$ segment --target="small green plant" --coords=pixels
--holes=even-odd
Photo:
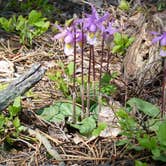
[[[4,18],[6,17],[0,17],[0,27],[3,29],[7,32],[14,32],[15,31],[15,27],[17,23],[16,17],[14,16],[9,19]]]
[[[126,11],[128,11],[130,8],[130,4],[125,0],[121,0],[119,6],[120,9]]]
[[[5,136],[6,138],[13,137],[17,138],[18,137],[21,130],[21,126],[20,121],[18,116],[21,110],[21,97],[17,97],[14,101],[13,105],[12,105],[8,107],[8,111],[9,115],[7,116],[5,116],[5,115],[1,113],[0,116],[0,134],[1,136]]]
[[[39,36],[48,30],[50,24],[49,21],[46,21],[47,19],[43,17],[42,16],[41,12],[38,12],[34,10],[32,10],[29,14],[27,18],[20,15],[17,19],[16,16],[14,16],[9,19],[7,19],[3,17],[0,18],[0,27],[6,31],[9,32],[16,32],[20,37],[20,43],[27,44],[32,44],[32,39],[33,39],[38,36]]]
[[[107,73],[104,73],[101,79],[101,93],[105,95],[109,96],[113,94],[117,91],[117,87],[113,84],[111,84],[111,81],[116,78],[117,78],[118,74],[115,72],[111,74]]]
[[[70,95],[70,88],[72,84],[73,76],[72,78],[73,74],[73,64],[74,66],[73,62],[71,62],[66,66],[62,63],[64,62],[59,61],[58,63],[59,69],[56,70],[56,72],[49,72],[48,75],[49,79],[55,82],[55,89],[60,90],[63,94],[65,97],[69,97]]]
[[[129,151],[129,149],[133,149],[136,151],[142,151],[146,150],[147,152],[151,153],[153,159],[155,160],[159,160],[163,162],[166,162],[166,129],[166,117],[164,120],[160,120],[159,114],[160,114],[159,108],[150,103],[138,98],[131,98],[127,103],[128,107],[125,111],[125,109],[120,109],[117,113],[117,115],[119,119],[119,123],[120,125],[122,130],[121,135],[126,137],[126,139],[123,139],[116,144],[118,145],[122,145],[126,144],[128,148]],[[136,111],[140,117],[133,116],[131,112]],[[139,165],[139,162],[137,162],[137,165]]]
[[[133,43],[134,39],[133,37],[130,37],[124,34],[121,34],[117,32],[117,33],[114,34],[114,39],[113,41],[114,45],[112,49],[112,53],[117,53],[121,55],[123,55],[126,51],[129,46]]]
[[[50,0],[29,0],[23,1],[13,0],[6,3],[6,4],[3,10],[6,11],[11,11],[9,10],[16,12],[16,13],[20,13],[21,11],[21,13],[30,12],[32,10],[36,10],[41,11],[44,15],[45,16],[50,16],[52,12],[55,8],[54,7],[49,1]]]
[[[158,11],[162,11],[166,9],[166,4],[164,0],[159,0],[157,3],[157,9]]]

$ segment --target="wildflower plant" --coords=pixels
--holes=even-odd
[[[156,32],[152,32],[152,34],[158,36],[156,37],[152,40],[152,43],[160,42],[161,49],[160,50],[160,54],[158,54],[162,57],[166,57],[166,32],[164,32],[161,34]]]
[[[79,50],[81,53],[81,61],[82,89],[82,108],[85,115],[84,117],[88,117],[90,114],[89,109],[90,111],[90,94],[91,70],[93,71],[93,84],[94,96],[96,95],[95,78],[96,80],[95,65],[95,58],[94,47],[102,41],[102,46],[100,66],[100,80],[102,73],[102,63],[103,63],[105,43],[109,46],[113,39],[113,34],[118,31],[116,28],[113,28],[113,22],[110,18],[110,14],[107,12],[102,16],[100,16],[97,12],[97,11],[93,5],[91,5],[91,14],[84,13],[82,18],[77,18],[73,19],[70,25],[63,27],[65,28],[60,27],[62,26],[56,25],[57,28],[60,32],[51,39],[56,40],[62,40],[64,44],[64,53],[67,55],[72,55],[74,56],[74,69],[76,65],[76,55]],[[90,51],[89,55],[89,59],[88,78],[87,85],[86,102],[87,100],[86,108],[84,108],[84,86],[83,88],[84,82],[83,75],[84,71],[83,62],[84,50],[83,52],[84,46],[85,44],[89,45]],[[74,70],[73,76],[73,80],[75,80],[76,75],[75,73],[75,68]],[[73,89],[75,89],[75,84],[73,81]],[[101,89],[99,84],[99,94]],[[76,106],[73,106],[73,110],[74,108]],[[92,68],[91,69],[91,64],[92,64]],[[74,101],[73,104],[75,103]]]
[[[164,62],[163,71],[163,88],[162,93],[163,91],[162,96],[162,112],[161,116],[163,117],[164,114],[166,110],[164,109],[166,109],[165,104],[166,106],[166,32],[164,32],[161,34],[157,32],[152,32],[153,35],[157,35],[156,36],[152,41],[152,43],[154,43],[159,42],[161,47],[159,55],[163,58]]]

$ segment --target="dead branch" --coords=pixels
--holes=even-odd
[[[13,102],[16,97],[22,95],[35,85],[36,83],[40,81],[43,76],[45,72],[45,69],[40,65],[42,64],[34,64],[30,69],[30,70],[26,72],[26,73],[15,80],[5,89],[1,91],[0,92],[0,111],[4,110],[5,108]]]

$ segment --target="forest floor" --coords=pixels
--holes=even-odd
[[[62,101],[66,99],[60,90],[56,88],[56,81],[51,80],[49,76],[50,75],[62,70],[59,65],[60,61],[66,66],[73,61],[73,57],[64,55],[62,43],[58,42],[59,41],[54,42],[50,39],[54,36],[54,32],[48,32],[39,37],[34,39],[32,47],[20,45],[18,36],[9,33],[1,32],[0,47],[0,60],[6,61],[8,63],[8,67],[4,73],[0,73],[0,80],[1,84],[8,83],[12,81],[27,71],[34,63],[40,63],[46,70],[44,77],[30,90],[21,99],[22,109],[19,117],[22,125],[28,129],[24,132],[21,132],[19,136],[12,145],[9,145],[4,141],[5,135],[0,141],[1,146],[0,151],[0,165],[12,166],[33,165],[39,166],[56,165],[91,166],[95,165],[106,166],[121,166],[134,166],[134,160],[141,160],[146,161],[152,165],[163,165],[165,164],[153,161],[152,164],[148,152],[140,153],[127,149],[127,147],[116,146],[116,141],[122,138],[119,136],[102,136],[88,138],[81,135],[77,131],[70,128],[65,122],[60,124],[51,123],[43,120],[35,113],[39,110],[51,105],[56,101]],[[132,97],[139,97],[151,101],[161,107],[161,84],[154,85],[151,83],[151,87],[143,86],[140,93],[137,93],[136,87],[139,83],[136,81],[130,83],[126,89],[123,69],[123,62],[124,56],[114,55],[109,59],[109,73],[117,72],[118,76],[114,81],[118,88],[117,92],[111,97],[111,101],[116,101],[123,106],[126,100]],[[119,18],[117,24],[123,26],[123,24],[128,25],[128,29],[124,31],[130,35],[137,36],[142,27],[135,23],[140,20],[140,13],[133,10],[126,14],[126,13],[119,10],[114,6],[109,5],[104,8],[112,14],[114,18]],[[95,47],[96,74],[97,78],[99,77],[100,51],[100,47]],[[151,5],[148,13],[142,25],[147,24],[147,18],[150,18],[149,15],[153,15],[157,13],[155,6]],[[89,55],[89,50],[85,49],[84,55],[85,75],[87,75],[87,70]],[[80,69],[81,55],[77,54],[77,74],[80,75]],[[153,82],[162,79],[159,72],[156,78],[153,77]],[[103,66],[104,71],[107,67],[107,59],[104,59]],[[126,96],[126,90],[127,88],[127,99]]]

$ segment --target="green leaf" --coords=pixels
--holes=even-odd
[[[134,37],[130,37],[127,41],[125,45],[126,49],[127,48],[134,42],[135,38]]]
[[[114,47],[113,45],[112,52],[113,53],[118,53],[122,51],[120,50],[124,47],[121,45],[115,45]]]
[[[123,42],[122,35],[118,32],[117,31],[114,35],[114,40],[113,41],[116,45],[120,45],[124,43]]]
[[[17,30],[22,32],[24,30],[25,32],[25,28],[29,28],[25,25],[27,25],[27,20],[25,18],[24,19],[22,15],[20,15],[17,20],[16,29]]]
[[[159,125],[159,129],[157,133],[157,134],[160,144],[166,146],[166,121],[164,121]]]
[[[5,118],[3,114],[0,114],[0,131],[2,129],[5,123]]]
[[[144,114],[149,116],[152,117],[157,117],[155,116],[159,115],[160,111],[159,108],[152,104],[148,102],[138,98],[131,98],[131,99],[127,101],[127,103],[130,107],[134,108],[132,107],[135,107],[140,111],[144,113]]]
[[[125,0],[121,0],[119,6],[120,9],[128,11],[130,7],[129,3]]]
[[[88,135],[92,134],[92,132],[96,127],[96,122],[93,117],[90,117],[86,118],[80,122],[76,124],[70,124],[71,126],[79,130],[81,134],[85,135],[89,136]]]
[[[116,112],[116,115],[120,118],[125,119],[129,117],[128,113],[122,108],[120,109]]]
[[[147,163],[142,162],[138,160],[135,160],[135,166],[148,166]]]
[[[160,157],[161,153],[160,154],[160,149],[156,146],[157,147],[151,150],[151,151],[154,157],[156,158]]]
[[[72,117],[73,105],[72,103],[68,102],[56,102],[56,103],[46,108],[45,108],[42,110],[37,111],[37,114],[42,118],[47,121],[52,122],[61,122],[65,120],[65,117]],[[79,117],[80,116],[82,111],[80,107],[78,106],[76,106],[76,115],[78,119]]]
[[[163,162],[166,162],[166,155],[164,154],[160,154],[160,156],[156,157],[158,156],[153,155],[152,158],[155,160],[159,160]],[[166,150],[165,149],[165,151],[166,151]]]
[[[121,140],[120,140],[117,142],[116,143],[117,146],[122,146],[127,144],[131,141],[128,139],[123,139]]]
[[[95,136],[99,136],[102,131],[107,127],[107,124],[105,123],[99,123],[97,128],[93,130],[92,135]]]
[[[28,20],[29,24],[33,24],[39,21],[39,19],[40,21],[42,16],[41,12],[37,12],[36,10],[32,10],[29,14],[28,16]]]
[[[13,121],[13,124],[16,129],[20,127],[20,121],[18,117],[15,117]]]
[[[138,141],[141,146],[145,148],[150,150],[155,149],[157,145],[157,141],[156,137],[152,137],[148,136],[150,135],[144,134],[143,138],[138,138]]]
[[[69,76],[73,75],[74,71],[74,62],[70,62],[67,66],[67,71],[68,75],[71,75]]]
[[[9,106],[8,109],[11,117],[17,116],[18,114],[21,110],[21,97],[20,96],[16,98],[15,99],[13,105]]]
[[[111,76],[109,73],[104,73],[104,74],[101,79],[101,83],[102,85],[109,84],[110,84],[110,81],[112,77]]]
[[[160,119],[150,118],[152,119],[148,119],[147,122],[147,126],[149,126],[149,130],[152,131],[157,132],[161,123],[162,123]]]

